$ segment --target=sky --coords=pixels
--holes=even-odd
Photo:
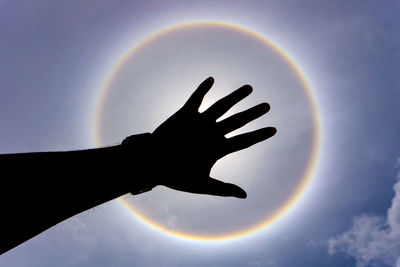
[[[293,60],[306,78],[312,89],[321,123],[321,143],[317,163],[308,186],[291,209],[267,227],[245,237],[217,242],[201,242],[180,238],[155,229],[133,214],[117,199],[71,218],[0,256],[0,266],[400,266],[400,118],[400,80],[398,76],[400,69],[400,27],[397,21],[400,5],[397,1],[146,1],[2,1],[0,5],[0,81],[0,153],[86,149],[114,144],[126,134],[151,131],[181,105],[195,87],[211,69],[215,74],[215,95],[211,95],[210,102],[243,83],[254,81],[254,93],[238,109],[264,101],[271,101],[271,114],[254,126],[272,123],[278,124],[278,136],[247,152],[241,152],[216,168],[215,172],[228,181],[236,179],[252,192],[254,188],[266,188],[263,202],[274,203],[280,197],[271,194],[281,188],[273,177],[263,180],[264,169],[278,164],[273,173],[275,177],[302,167],[295,159],[286,168],[278,161],[290,154],[290,149],[282,148],[280,157],[272,158],[267,153],[286,146],[298,144],[303,137],[296,134],[293,114],[310,112],[307,95],[299,87],[280,84],[292,79],[295,86],[298,78],[279,56],[272,66],[256,56],[258,51],[268,56],[276,56],[275,50],[267,49],[244,33],[219,29],[218,40],[238,39],[227,51],[233,53],[241,47],[255,46],[238,56],[238,60],[254,61],[256,74],[265,66],[278,73],[286,73],[274,83],[263,85],[268,76],[251,79],[250,72],[234,67],[218,72],[218,66],[196,60],[186,68],[185,81],[171,84],[179,70],[179,62],[164,61],[165,70],[148,73],[163,62],[154,58],[158,43],[145,44],[148,54],[140,53],[143,62],[151,62],[124,78],[121,74],[108,98],[102,113],[101,141],[96,140],[96,121],[99,102],[105,83],[118,62],[136,44],[152,34],[172,25],[194,21],[216,21],[238,25],[257,33],[273,42]],[[225,220],[238,227],[246,225],[243,216],[234,215],[242,206],[257,215],[262,205],[251,204],[261,199],[249,196],[247,200],[203,198],[157,188],[139,196],[152,210],[162,201],[170,215],[188,217],[202,202],[211,207],[205,217],[218,211],[219,207],[229,207]],[[195,225],[204,218],[189,218],[183,227],[203,230],[207,233],[224,230],[212,218],[202,226]],[[168,87],[135,89],[129,91],[123,84],[138,82],[140,77]],[[132,107],[132,121],[119,119],[129,111],[129,100],[138,98],[147,100]],[[178,49],[165,50],[172,54],[189,48],[192,37]],[[188,200],[176,215],[174,208],[181,198]],[[310,144],[306,142],[295,152],[307,154]],[[299,98],[305,100],[297,106],[285,105],[285,101],[294,104]],[[212,55],[218,55],[218,46],[211,46]],[[132,61],[127,69],[135,69],[136,61]],[[244,159],[253,156],[250,166]],[[304,123],[310,123],[310,117],[304,116]],[[201,58],[202,54],[193,53],[193,58]],[[220,57],[216,65],[229,58]],[[291,175],[288,179],[298,179],[300,175]],[[176,220],[169,224],[174,231]],[[193,31],[179,36],[195,35]],[[172,41],[180,40],[174,35]]]

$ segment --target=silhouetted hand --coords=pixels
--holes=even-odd
[[[0,195],[1,209],[5,219],[0,222],[0,254],[12,248],[58,223],[72,216],[118,197],[129,192],[135,194],[143,192],[157,185],[162,185],[186,192],[245,198],[247,193],[238,186],[214,179],[209,176],[211,169],[217,160],[230,153],[249,147],[274,135],[277,130],[271,126],[227,139],[224,135],[267,113],[270,107],[266,102],[218,122],[215,121],[233,106],[251,93],[252,89],[248,84],[244,86],[217,102],[201,114],[198,110],[205,95],[213,85],[213,77],[204,81],[192,95],[184,106],[162,124],[152,133],[143,133],[126,138],[121,145],[94,149],[59,152],[38,152],[7,154],[0,155],[0,165],[5,175],[2,179],[2,190]],[[27,202],[33,209],[26,209]]]
[[[198,110],[204,97],[214,83],[214,78],[208,77],[191,96],[182,108],[160,125],[152,134],[153,151],[152,155],[155,163],[153,174],[155,178],[155,184],[163,185],[178,190],[187,192],[223,196],[234,196],[240,198],[246,198],[247,194],[243,189],[236,185],[223,182],[210,177],[210,171],[216,161],[228,154],[251,146],[273,136],[276,132],[276,128],[268,127],[229,138],[224,136],[268,112],[270,108],[267,103],[263,103],[218,122],[215,121],[224,114],[232,107],[251,93],[253,88],[249,85],[245,85],[218,101],[205,111],[200,114]]]

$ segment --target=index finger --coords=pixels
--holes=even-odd
[[[195,91],[189,98],[185,104],[184,106],[190,109],[198,110],[206,94],[211,88],[214,82],[214,81],[213,77],[209,77],[201,83]]]

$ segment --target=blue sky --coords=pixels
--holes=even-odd
[[[2,85],[0,92],[0,153],[81,149],[94,147],[92,128],[96,104],[103,81],[121,55],[139,40],[168,25],[198,20],[225,21],[246,27],[263,35],[277,44],[292,57],[304,73],[312,86],[321,117],[323,134],[321,154],[312,184],[297,206],[276,224],[247,238],[219,243],[199,243],[175,238],[153,229],[133,216],[119,202],[114,201],[74,217],[36,237],[0,257],[0,266],[274,266],[395,266],[400,250],[400,190],[398,185],[400,134],[400,80],[398,76],[400,69],[400,27],[397,21],[400,10],[400,4],[394,1],[124,1],[94,1],[90,2],[68,1],[4,1],[0,2],[0,78]]]

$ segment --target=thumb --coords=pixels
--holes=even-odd
[[[247,197],[247,193],[240,187],[234,184],[222,182],[222,181],[209,177],[211,178],[207,179],[205,188],[204,193],[207,194],[219,196],[231,196],[244,199]]]

